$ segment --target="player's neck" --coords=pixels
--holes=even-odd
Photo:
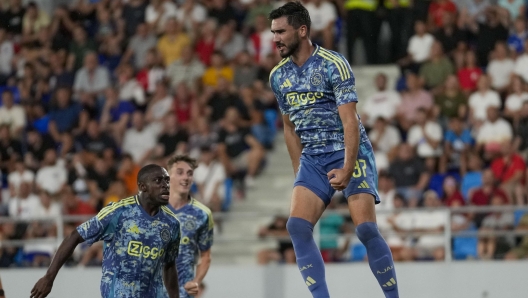
[[[177,210],[183,207],[188,204],[190,200],[190,196],[189,193],[174,193],[173,195],[171,194],[169,201],[169,203],[173,208]]]
[[[292,60],[296,65],[300,67],[301,66],[306,62],[313,53],[315,49],[315,47],[310,40],[305,41],[307,42],[301,42],[298,49],[296,53],[292,54]]]
[[[159,211],[160,210],[160,206],[154,205],[152,205],[148,203],[148,199],[144,194],[140,194],[139,197],[139,201],[140,205],[146,212],[148,214],[152,216],[156,215]]]

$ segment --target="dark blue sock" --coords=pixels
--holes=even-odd
[[[370,222],[366,222],[357,226],[356,233],[361,242],[364,244],[367,250],[367,255],[370,267],[384,292],[386,298],[399,298],[397,282],[393,260],[391,252],[388,246],[379,231],[376,223]]]
[[[298,267],[308,288],[312,294],[313,298],[330,298],[325,278],[325,272],[324,263],[320,252],[313,238],[313,226],[310,222],[300,218],[290,217],[287,223],[287,229],[292,240],[296,256]]]

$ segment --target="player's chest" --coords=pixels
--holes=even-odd
[[[173,234],[179,232],[174,230],[174,227],[167,223],[159,220],[153,220],[137,219],[132,219],[123,221],[118,230],[120,238],[130,246],[132,242],[140,245],[141,246],[155,247],[162,248],[166,246],[174,236]]]
[[[200,226],[200,218],[193,214],[177,214],[177,217],[180,223],[182,242],[184,245],[185,241],[186,243],[185,238],[189,238],[188,241],[193,240]]]
[[[300,108],[320,103],[325,98],[325,93],[332,89],[330,87],[330,82],[324,74],[325,74],[323,66],[315,66],[313,67],[307,67],[303,69],[297,69],[294,67],[290,67],[284,70],[282,75],[279,79],[279,89],[283,96],[284,104],[292,108]]]

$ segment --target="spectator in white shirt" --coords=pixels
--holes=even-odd
[[[200,162],[194,173],[194,180],[197,185],[199,194],[202,202],[211,208],[214,213],[220,211],[225,197],[225,182],[226,176],[225,169],[221,162],[217,161],[216,154],[210,147],[203,147],[201,150]]]
[[[401,97],[399,93],[394,90],[387,90],[387,76],[383,73],[379,73],[375,78],[375,84],[378,91],[365,99],[365,103],[362,109],[361,119],[363,124],[367,127],[371,127],[380,116],[390,122],[394,119],[398,107],[401,103]]]
[[[141,107],[146,104],[145,91],[139,83],[134,76],[134,69],[131,65],[127,64],[123,64],[118,70],[119,100],[124,101],[128,101],[133,102],[136,106]]]
[[[399,132],[397,128],[390,124],[389,124],[387,120],[381,117],[379,117],[376,121],[372,129],[369,133],[369,138],[371,141],[375,154],[376,164],[378,171],[384,169],[388,168],[390,159],[391,161],[397,152],[397,146],[402,142],[401,137]]]
[[[0,74],[1,78],[0,82],[5,81],[12,72],[12,65],[15,52],[13,43],[7,38],[6,29],[0,27]]]
[[[493,54],[493,58],[488,65],[487,72],[490,75],[493,89],[501,93],[505,92],[509,85],[511,76],[513,72],[515,65],[513,59],[509,58],[508,53],[508,48],[506,43],[502,41],[498,41],[495,45],[495,48]]]
[[[311,21],[310,36],[315,42],[320,44],[324,47],[328,49],[334,49],[334,33],[335,23],[337,19],[337,14],[335,6],[331,3],[327,1],[323,0],[312,0],[305,5],[305,6],[309,13]]]
[[[98,97],[103,94],[106,88],[110,87],[110,76],[108,71],[105,67],[98,65],[98,58],[96,52],[90,52],[85,55],[84,60],[84,66],[77,71],[75,77],[74,85],[75,97],[78,98],[82,92],[90,93],[93,97]]]
[[[34,173],[26,168],[22,160],[18,160],[15,164],[15,170],[10,173],[7,178],[8,180],[8,185],[11,197],[16,196],[19,190],[20,185],[23,183],[29,183],[32,187],[34,182],[35,177]]]
[[[138,165],[142,165],[149,159],[152,152],[156,145],[157,135],[156,131],[154,130],[152,126],[146,126],[145,123],[143,113],[140,111],[135,111],[132,116],[132,127],[125,132],[122,148],[123,152],[130,154]]]
[[[39,190],[44,190],[53,195],[58,193],[67,182],[67,171],[63,160],[57,160],[57,154],[55,149],[48,149],[45,153],[44,158],[43,165],[38,171],[36,175],[36,185]]]
[[[517,75],[521,76],[525,82],[528,82],[528,40],[527,38],[524,42],[524,53],[516,59],[515,63],[514,72]]]
[[[6,88],[2,93],[2,104],[3,104],[0,108],[0,125],[5,124],[9,125],[11,135],[17,138],[21,136],[21,131],[25,128],[26,124],[26,114],[24,108],[20,105],[14,103],[13,95],[11,91]]]
[[[147,54],[149,50],[156,47],[157,40],[155,36],[149,32],[147,25],[144,23],[142,23],[137,26],[136,30],[136,34],[130,39],[127,49],[123,55],[122,62],[127,62],[132,59],[134,65],[136,69],[140,69],[145,66]]]
[[[426,26],[424,22],[420,20],[415,22],[414,28],[415,30],[415,36],[414,34],[409,41],[407,49],[408,57],[401,61],[400,63],[405,64],[420,64],[426,61],[430,56],[430,51],[432,46],[434,42],[434,38],[431,34],[427,33]]]
[[[442,153],[441,141],[443,136],[441,126],[435,121],[428,120],[427,110],[421,108],[418,111],[416,119],[416,124],[410,128],[407,138],[407,142],[412,146],[415,146],[417,150],[417,155],[422,158],[439,157]]]
[[[511,83],[511,93],[507,97],[505,102],[505,106],[504,115],[509,118],[513,120],[515,124],[519,120],[520,114],[521,109],[524,103],[524,102],[528,101],[528,92],[525,91],[525,85],[521,77],[517,76],[513,76]]]
[[[39,209],[40,203],[39,197],[31,193],[31,184],[24,182],[20,184],[19,191],[16,197],[14,197],[9,200],[9,217],[15,217],[25,219],[30,219],[35,214],[37,209]]]
[[[185,0],[183,4],[179,7],[176,13],[177,18],[180,23],[190,32],[198,32],[201,24],[206,21],[207,17],[207,9],[196,0]]]
[[[501,103],[500,97],[498,93],[490,89],[490,80],[488,76],[483,73],[479,78],[477,85],[477,91],[472,94],[471,95],[468,100],[470,111],[470,117],[473,124],[478,126],[486,120],[486,116],[488,107],[500,107]]]
[[[152,0],[146,9],[145,16],[145,22],[150,26],[150,31],[159,34],[163,33],[164,27],[167,20],[172,17],[176,17],[177,13],[177,8],[175,4],[171,1],[157,0]]]
[[[487,121],[483,123],[478,132],[476,140],[479,151],[483,149],[488,157],[500,153],[502,144],[506,142],[511,142],[513,135],[513,129],[509,122],[500,117],[500,113],[498,107],[488,107],[487,112]]]

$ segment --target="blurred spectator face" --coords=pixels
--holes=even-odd
[[[210,164],[214,159],[214,152],[209,148],[203,148],[201,151],[200,157],[203,163],[204,162],[206,164]]]
[[[17,8],[21,6],[21,0],[10,0],[9,2],[11,7],[17,7]]]
[[[469,159],[468,166],[471,171],[477,171],[481,170],[482,166],[482,161],[478,155],[476,154],[470,154]]]
[[[193,57],[193,51],[191,47],[192,46],[187,46],[182,49],[181,57],[182,61],[186,62],[187,63],[191,62]]]
[[[474,51],[469,50],[469,51],[466,52],[465,57],[465,65],[468,67],[472,67],[476,66],[477,62],[476,59],[476,55]]]
[[[6,36],[6,32],[5,28],[0,28],[0,41],[3,41],[4,40]]]
[[[452,13],[445,12],[443,15],[443,27],[448,27],[454,25],[455,21],[455,15]]]
[[[225,121],[231,124],[237,124],[239,118],[239,114],[237,108],[233,107],[231,107],[227,109],[225,113]]]
[[[493,172],[490,170],[492,169],[487,169],[483,171],[482,176],[482,180],[483,186],[493,186],[495,182],[495,178]]]
[[[201,34],[205,36],[215,35],[214,34],[217,28],[217,23],[215,19],[209,19],[207,20],[206,20],[202,28]]]
[[[481,75],[479,78],[477,85],[479,91],[483,91],[481,92],[487,91],[489,90],[490,84],[489,79],[487,75]]]
[[[519,17],[515,20],[514,24],[515,32],[518,33],[523,33],[526,29],[526,25],[525,21],[523,17]]]
[[[446,80],[445,86],[446,84],[446,89],[451,90],[458,90],[459,85],[458,78],[454,75],[449,75]]]
[[[443,188],[446,195],[449,196],[455,193],[457,189],[457,187],[455,179],[452,177],[450,176],[444,179]]]
[[[6,108],[10,109],[14,105],[14,101],[13,96],[11,92],[4,91],[2,94],[2,103]]]
[[[106,9],[102,8],[104,9],[99,9],[97,14],[100,23],[107,23],[109,22],[111,17],[110,12]]]
[[[224,60],[223,56],[219,53],[216,53],[211,56],[211,66],[216,68],[220,68],[224,66]]]
[[[241,88],[240,89],[240,94],[243,99],[248,99],[252,100],[253,98],[253,90],[249,87],[243,87]]]
[[[419,84],[418,77],[417,75],[411,72],[408,72],[406,76],[406,81],[407,89],[410,90],[415,90],[419,88]]]
[[[35,19],[38,17],[38,9],[34,3],[32,3],[27,6],[27,8],[26,13],[30,19],[34,20]]]
[[[178,23],[175,18],[171,18],[169,19],[168,19],[165,25],[165,33],[169,35],[176,34],[178,29]]]
[[[463,128],[463,122],[457,117],[453,117],[449,122],[449,128],[456,133],[459,134],[462,132]]]
[[[508,52],[506,44],[502,42],[497,42],[495,46],[495,50],[496,58],[499,59],[503,59],[507,57]]]
[[[189,100],[189,98],[190,92],[188,87],[187,84],[182,82],[183,83],[178,84],[177,88],[176,89],[176,97],[178,101],[182,101],[185,102]]]
[[[415,34],[416,34],[420,36],[426,33],[426,27],[424,22],[422,21],[416,21],[414,26]]]
[[[57,97],[57,103],[60,108],[66,108],[69,104],[70,98],[70,94],[69,90],[65,88],[60,88],[62,89],[58,89],[57,92],[56,99]]]
[[[45,191],[41,191],[40,196],[39,196],[41,204],[46,208],[50,208],[49,207],[51,204],[52,200],[50,195]]]
[[[78,43],[84,43],[86,40],[86,33],[82,27],[76,27],[74,30],[74,40]]]
[[[157,58],[156,52],[154,51],[148,51],[145,58],[145,64],[147,68],[152,67],[156,64]]]
[[[132,66],[127,64],[126,64],[122,66],[119,73],[119,78],[121,82],[125,82],[131,79],[134,75],[134,70]]]
[[[252,61],[250,56],[249,53],[245,52],[243,52],[239,54],[238,60],[238,64],[242,66],[250,66]]]
[[[511,143],[511,142],[506,141],[501,144],[501,152],[503,156],[508,156],[512,154],[513,152],[513,147]]]
[[[499,115],[500,116],[498,108],[494,107],[488,107],[487,112],[487,117],[488,121],[493,122],[494,122],[499,119]]]
[[[115,106],[118,102],[118,94],[116,90],[112,88],[109,88],[105,90],[105,97],[106,101],[110,103],[111,106]]]
[[[268,21],[265,15],[258,15],[255,19],[255,30],[258,32],[262,32],[268,30]]]
[[[380,91],[384,91],[386,88],[387,83],[387,79],[385,74],[378,74],[375,79],[375,83],[378,90]]]
[[[213,0],[213,6],[217,8],[224,8],[226,5],[226,0]]]
[[[44,156],[44,164],[49,165],[54,165],[56,162],[57,157],[57,153],[56,153],[55,149],[47,149]]]
[[[379,117],[375,122],[373,128],[378,131],[383,131],[387,124],[385,119],[381,117]]]
[[[443,49],[442,45],[439,41],[435,41],[432,46],[431,49],[430,54],[432,58],[438,58],[443,56]]]
[[[10,129],[8,125],[0,125],[0,139],[8,141],[10,138],[10,133],[9,129]]]
[[[401,208],[405,207],[405,202],[404,198],[400,195],[395,195],[393,202],[394,206],[394,208]]]
[[[229,90],[229,82],[223,77],[219,77],[217,83],[217,88],[216,86],[217,91],[222,93],[223,92],[228,92]]]
[[[108,169],[108,165],[106,161],[104,159],[100,158],[99,158],[97,159],[96,160],[95,165],[94,167],[95,171],[101,174],[103,174],[107,173]]]
[[[207,118],[203,117],[199,117],[196,122],[197,130],[199,133],[206,134],[209,132],[209,124],[207,120]]]
[[[503,200],[501,196],[495,195],[491,198],[490,203],[490,205],[495,206],[499,206],[503,205]]]
[[[84,59],[84,67],[86,67],[88,71],[92,71],[95,70],[98,65],[98,61],[97,57],[95,53],[90,53],[86,55]]]
[[[378,187],[380,191],[386,192],[392,189],[392,181],[389,176],[384,175],[380,175],[378,183]]]
[[[416,124],[422,126],[426,124],[427,120],[427,114],[425,110],[419,109],[416,114]]]
[[[141,23],[137,26],[136,30],[136,34],[141,37],[143,37],[147,36],[148,32],[148,28],[146,23]]]
[[[75,194],[73,190],[70,186],[66,185],[63,189],[62,194],[62,199],[64,206],[68,209],[72,209],[76,207],[77,205],[77,199]]]
[[[177,127],[177,120],[176,116],[172,113],[171,113],[166,116],[165,115],[164,121],[165,129],[171,131]]]
[[[429,207],[429,208],[433,207],[437,207],[441,205],[440,201],[436,192],[431,190],[429,191],[427,191],[424,195],[424,207]]]
[[[405,161],[410,160],[413,156],[414,149],[408,144],[406,143],[402,143],[399,148],[398,152],[398,156],[401,160]]]
[[[93,138],[94,138],[98,137],[100,132],[99,127],[99,123],[95,120],[91,120],[88,124],[87,131],[88,135]]]
[[[523,91],[524,87],[524,85],[521,78],[518,76],[514,76],[512,79],[512,86],[513,92],[517,93],[521,93]]]
[[[144,118],[143,113],[139,111],[135,111],[133,114],[132,118],[132,122],[133,126],[136,130],[141,131],[144,127]]]
[[[26,198],[30,195],[31,191],[31,186],[29,183],[25,182],[21,182],[19,186],[18,193],[18,197],[21,198]]]
[[[520,113],[522,117],[528,117],[528,101],[525,101],[522,106]]]

